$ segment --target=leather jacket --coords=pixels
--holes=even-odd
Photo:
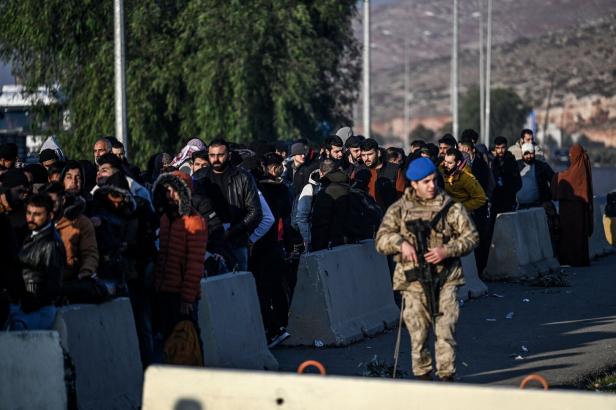
[[[29,236],[25,241],[19,255],[22,271],[22,276],[24,287],[20,300],[22,310],[29,312],[37,310],[44,306],[53,304],[60,293],[62,275],[66,264],[66,257],[63,243],[57,231],[51,223],[33,236]]]
[[[259,224],[262,218],[262,211],[256,184],[252,175],[246,171],[229,163],[225,178],[228,187],[219,187],[214,185],[212,177],[213,171],[212,167],[203,168],[194,175],[194,190],[196,194],[215,195],[213,191],[218,190],[224,199],[228,209],[230,227],[225,234],[225,240],[229,241],[231,248],[247,247],[249,236]],[[219,210],[215,211],[220,215],[225,215]]]

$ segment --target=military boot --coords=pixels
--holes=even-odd
[[[426,381],[432,381],[432,377],[430,373],[425,373],[427,374],[420,375],[416,375],[414,376],[415,380]]]

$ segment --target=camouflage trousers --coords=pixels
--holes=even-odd
[[[407,290],[402,292],[405,304],[403,318],[410,335],[411,341],[412,371],[414,375],[419,376],[429,374],[432,370],[432,359],[428,343],[428,338],[431,327],[431,317],[426,296],[420,283],[415,280]],[[435,345],[436,375],[441,378],[454,375],[456,371],[455,362],[455,328],[459,315],[459,305],[457,299],[457,286],[445,284],[440,291],[439,304],[439,310],[442,314],[436,318],[435,333]]]

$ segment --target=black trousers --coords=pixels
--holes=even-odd
[[[278,332],[280,327],[286,327],[288,323],[289,302],[284,284],[284,279],[287,273],[288,265],[284,258],[284,251],[281,243],[276,242],[275,244],[270,244],[253,249],[249,264],[250,269],[255,278],[264,326],[269,336],[273,336]]]

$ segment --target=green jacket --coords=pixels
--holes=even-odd
[[[444,179],[445,190],[452,199],[463,204],[467,211],[472,211],[482,206],[487,202],[487,198],[483,189],[473,174],[468,165],[466,165],[462,170],[454,175],[446,175],[443,171],[443,167],[439,167]]]

